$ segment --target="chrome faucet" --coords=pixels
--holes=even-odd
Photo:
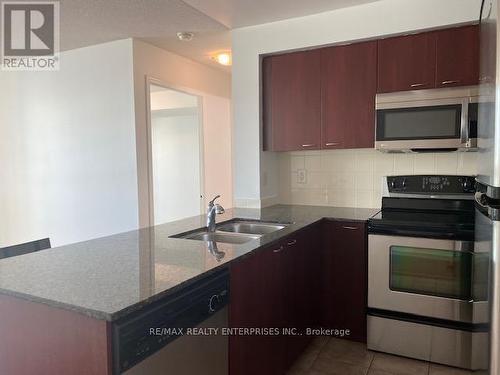
[[[207,210],[207,226],[208,232],[213,232],[215,231],[216,221],[216,214],[222,214],[225,212],[224,208],[220,205],[216,203],[214,203],[216,199],[220,197],[220,195],[217,195],[209,202]]]
[[[208,241],[208,250],[215,258],[217,262],[221,262],[222,260],[225,256],[225,252],[218,249],[218,246],[216,241]]]

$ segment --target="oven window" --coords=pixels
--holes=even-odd
[[[461,117],[462,105],[443,105],[441,106],[419,107],[414,108],[382,109],[377,111],[377,141],[425,139],[451,139],[460,138]]]
[[[390,246],[390,290],[428,295],[465,300],[471,300],[472,253],[456,251],[400,246]]]

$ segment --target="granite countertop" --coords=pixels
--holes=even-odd
[[[218,223],[236,218],[244,218],[293,223],[286,228],[241,245],[218,243],[218,249],[226,254],[220,261],[208,251],[207,242],[173,238],[169,236],[205,226],[206,216],[202,215],[174,222],[96,239],[5,259],[0,261],[0,293],[75,311],[102,320],[113,321],[150,303],[164,297],[185,285],[265,245],[272,243],[323,218],[365,221],[379,210],[312,206],[278,205],[261,209],[228,209],[225,214],[216,216]]]

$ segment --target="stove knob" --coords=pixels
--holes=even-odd
[[[220,303],[220,300],[219,295],[214,295],[210,298],[209,305],[209,312],[211,313],[215,312],[218,307]]]
[[[406,188],[406,178],[403,178],[402,183],[402,187],[405,188]]]
[[[464,179],[462,183],[463,191],[466,192],[471,192],[475,191],[475,185],[473,180],[469,179]]]

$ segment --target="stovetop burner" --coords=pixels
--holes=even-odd
[[[384,194],[381,211],[369,219],[369,232],[381,234],[407,236],[467,240],[474,240],[474,228],[475,212],[473,200],[473,192],[470,187],[473,177],[465,176],[392,176],[385,179]]]
[[[424,237],[469,240],[473,240],[474,236],[474,211],[468,212],[446,212],[438,211],[418,212],[409,210],[405,211],[389,210],[381,211],[369,219],[369,227],[370,233],[374,233],[395,235]]]

